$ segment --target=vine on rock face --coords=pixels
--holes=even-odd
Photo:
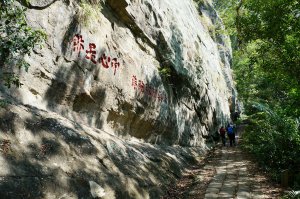
[[[1,68],[0,75],[0,80],[3,84],[9,88],[13,85],[19,88],[22,84],[20,78],[18,74],[16,74],[16,70],[20,71],[23,67],[27,73],[29,66],[29,64],[24,61],[24,57],[26,54],[30,54],[30,52],[37,44],[41,44],[46,38],[45,32],[41,30],[35,30],[30,27],[26,22],[25,13],[26,9],[21,7],[15,0],[1,0],[0,3],[0,64]]]

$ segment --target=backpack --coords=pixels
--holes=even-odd
[[[220,134],[221,136],[225,136],[225,134],[226,130],[223,128],[220,129]]]
[[[233,134],[234,133],[232,125],[231,127],[230,125],[227,129],[228,134]]]

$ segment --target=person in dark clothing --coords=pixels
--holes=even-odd
[[[228,137],[229,137],[230,145],[230,146],[234,146],[233,145],[235,146],[235,138],[234,128],[233,124],[229,124],[226,129]]]
[[[219,131],[222,141],[224,147],[226,144],[226,138],[225,133],[226,135],[226,131],[224,127],[225,126],[222,126]]]
[[[234,112],[233,115],[233,120],[234,122],[237,121],[240,116],[240,113],[238,112]]]

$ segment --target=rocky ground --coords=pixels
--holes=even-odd
[[[225,147],[219,146],[214,149],[209,155],[198,164],[189,169],[183,176],[183,178],[170,188],[164,199],[186,198],[190,199],[203,198],[207,199],[212,198],[228,198],[247,199],[254,198],[252,199],[267,198],[279,198],[283,190],[277,185],[272,183],[266,173],[260,170],[253,159],[246,153],[242,151],[239,145],[234,147],[226,146]]]

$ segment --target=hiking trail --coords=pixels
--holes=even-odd
[[[205,198],[206,199],[221,198],[248,199],[279,198],[280,194],[282,191],[278,185],[272,184],[266,174],[260,170],[253,159],[240,148],[239,143],[241,140],[238,134],[236,136],[237,146],[230,147],[227,139],[226,147],[219,145],[208,154],[206,158],[202,160],[199,164],[194,166],[186,171],[182,178],[172,187],[170,189],[164,199],[178,198],[197,199]],[[241,135],[245,127],[241,125],[238,129],[239,134]]]

